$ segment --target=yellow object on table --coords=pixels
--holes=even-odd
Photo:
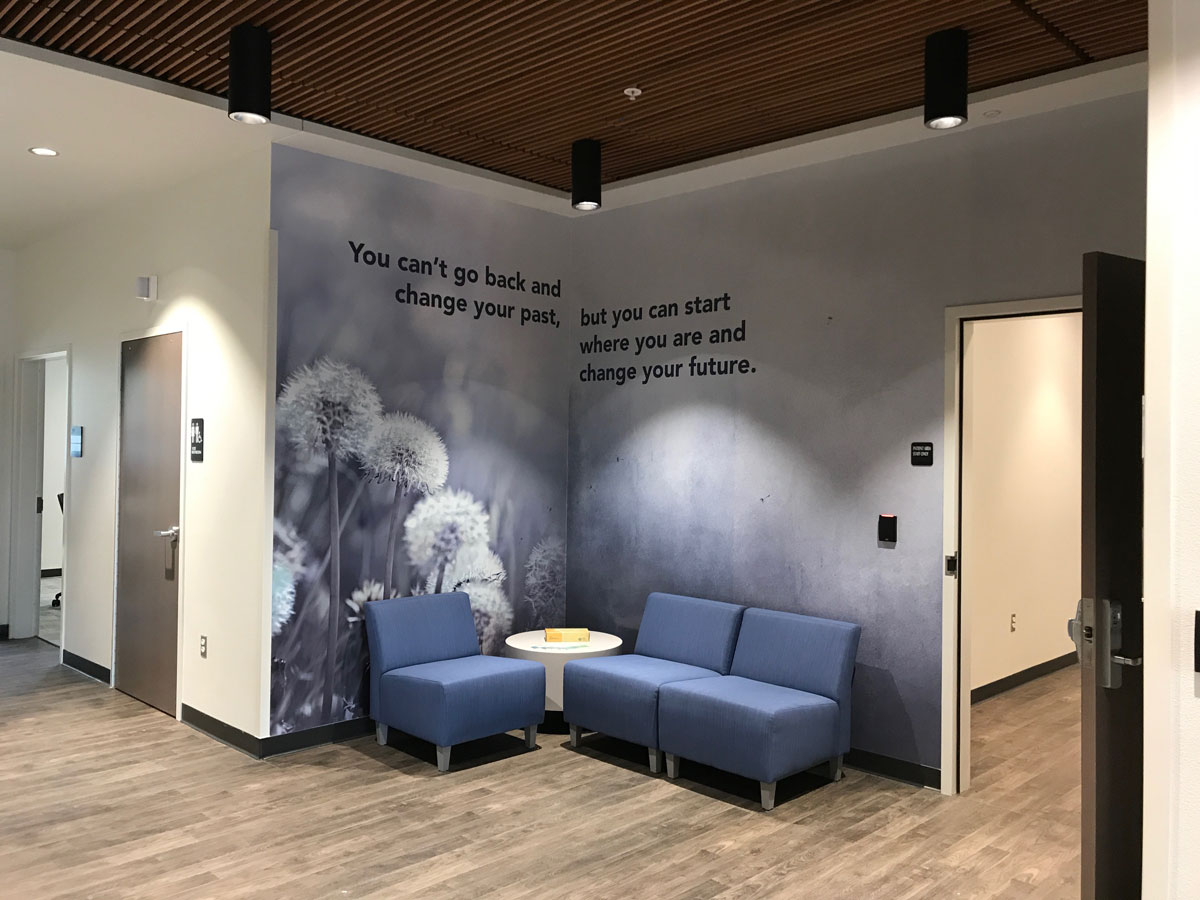
[[[589,630],[585,628],[551,628],[549,627],[545,629],[545,638],[546,642],[586,642],[590,640]]]

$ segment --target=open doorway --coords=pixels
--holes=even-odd
[[[960,435],[960,606],[970,688],[971,782],[976,788],[1036,778],[1043,799],[1077,819],[1078,766],[1063,763],[1078,758],[1081,726],[1078,659],[1066,628],[1081,594],[1082,312],[1065,310],[962,321]]]
[[[43,363],[43,462],[41,482],[42,512],[40,557],[39,625],[38,637],[60,648],[62,643],[63,551],[65,540],[65,487],[68,446],[68,418],[67,399],[68,383],[66,354],[46,357]]]
[[[1041,778],[1045,794],[1078,797],[1078,765],[1063,765],[1063,753],[1078,758],[1080,726],[1078,665],[1065,622],[1073,617],[1080,594],[1081,525],[1082,357],[1083,342],[1081,297],[1070,297],[956,308],[947,311],[946,509],[945,653],[948,669],[944,687],[943,790],[949,794],[967,790],[977,777],[982,785],[1014,778],[1023,783]],[[1068,773],[1071,784],[1054,785],[1054,773]]]
[[[66,590],[64,577],[69,438],[69,358],[65,350],[22,358],[18,361],[16,453],[13,474],[12,561],[9,589],[10,638],[37,637],[61,649]]]

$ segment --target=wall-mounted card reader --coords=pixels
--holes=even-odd
[[[878,541],[885,543],[895,543],[897,540],[897,515],[880,514],[878,518]]]

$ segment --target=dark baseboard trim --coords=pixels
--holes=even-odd
[[[940,769],[867,751],[852,748],[844,757],[843,761],[846,766],[919,786],[940,789],[941,781]]]
[[[375,729],[372,720],[365,718],[357,718],[295,732],[260,738],[244,732],[192,707],[184,704],[181,711],[181,718],[183,722],[257,759],[261,759],[321,745],[356,738],[370,733]]]
[[[0,627],[0,640],[9,640],[9,624],[2,624]]]
[[[181,704],[181,721],[226,744],[257,758],[261,758],[261,739],[227,724],[186,704]]]
[[[41,578],[51,577],[62,576],[63,572],[62,568],[55,568],[51,569],[41,569]]]
[[[109,669],[75,654],[69,651],[63,650],[62,660],[63,664],[107,685],[111,684],[111,673]]]
[[[971,703],[974,704],[1058,670],[1069,667],[1078,661],[1076,653],[1071,652],[1057,658],[1049,660],[977,688],[971,690]]]
[[[289,733],[275,735],[261,739],[261,756],[265,758],[330,743],[334,743],[360,737],[374,732],[374,722],[365,716]]]

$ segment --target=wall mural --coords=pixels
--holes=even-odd
[[[1104,140],[1113,124],[1087,107],[1007,125],[1003,142],[983,131],[867,154],[605,212],[571,223],[582,252],[575,261],[572,321],[568,607],[572,623],[634,637],[649,591],[664,590],[848,620],[863,625],[854,679],[853,747],[934,768],[940,763],[944,357],[945,307],[1005,298],[1065,295],[1079,291],[1080,253],[1095,246],[1136,254],[1140,238],[1138,130],[1144,121],[1144,101],[1130,95],[1112,104],[1129,140]],[[898,542],[877,540],[880,513],[898,515]],[[933,442],[933,466],[912,465],[911,443]],[[1121,185],[1095,198],[1089,184]]]
[[[271,731],[276,734],[367,715],[365,681],[367,659],[362,607],[373,599],[462,589],[469,594],[483,652],[500,653],[508,633],[564,622],[567,392],[563,389],[567,361],[560,268],[568,250],[553,217],[376,170],[277,146],[272,157],[272,225],[279,233]]]

